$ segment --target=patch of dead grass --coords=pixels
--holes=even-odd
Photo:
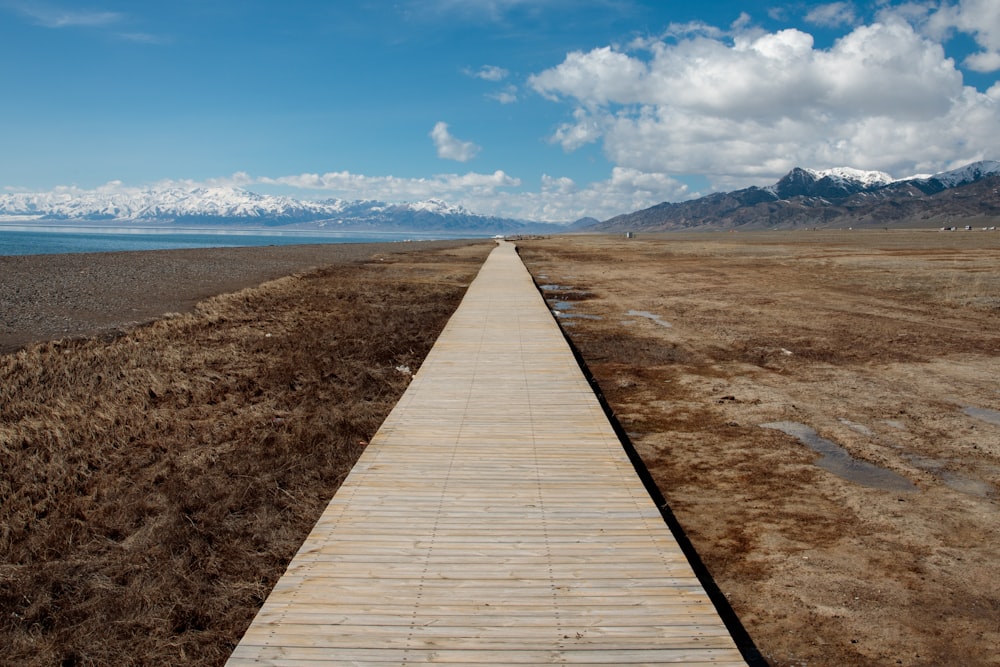
[[[170,317],[107,340],[78,340],[40,344],[0,358],[0,663],[24,665],[219,665],[226,659],[280,574],[368,441],[406,387],[409,377],[396,369],[404,365],[415,371],[455,307],[489,248],[481,245],[476,251],[395,256],[392,262],[326,268],[202,302],[192,314]]]
[[[578,307],[604,319],[575,321],[566,331],[706,567],[771,665],[996,664],[999,599],[992,584],[1000,546],[996,501],[1000,486],[1000,442],[996,427],[963,417],[963,404],[999,409],[995,378],[1000,371],[1000,329],[992,303],[1000,282],[1000,236],[917,233],[834,232],[730,235],[663,234],[630,241],[606,236],[522,243],[521,254],[532,273],[591,295]],[[853,456],[907,476],[919,490],[901,494],[860,486],[816,467],[817,455],[791,437],[758,425],[779,420],[802,422],[846,448]],[[914,456],[931,459],[994,490],[985,497],[949,488],[943,476],[916,466]],[[648,311],[673,324],[669,329],[628,314],[629,310]]]

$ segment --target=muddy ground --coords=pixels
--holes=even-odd
[[[642,236],[636,239],[579,236],[520,242],[522,257],[561,316],[564,328],[709,572],[763,658],[772,665],[1000,665],[1000,512],[1000,234],[986,232],[846,231]],[[814,445],[846,449],[823,458],[795,435],[814,436]]]

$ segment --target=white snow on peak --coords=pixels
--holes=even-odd
[[[0,195],[0,209],[11,214],[25,214],[34,213],[61,218],[105,218],[121,220],[138,220],[185,216],[258,217],[313,211],[324,207],[310,202],[301,202],[290,198],[257,194],[233,187],[168,187],[151,189],[96,190],[67,192],[61,191]]]
[[[817,181],[825,177],[846,184],[860,185],[864,189],[877,188],[891,183],[935,179],[941,182],[945,187],[950,188],[973,182],[981,178],[1000,174],[1000,161],[986,160],[972,163],[955,170],[933,174],[922,174],[896,179],[886,172],[870,170],[862,170],[849,167],[840,167],[818,170],[806,168],[800,169]],[[778,183],[760,188],[778,197]]]
[[[454,214],[468,215],[469,211],[463,207],[449,204],[443,200],[437,199],[431,199],[423,201],[413,202],[407,205],[410,210],[417,211],[421,211],[443,215]]]
[[[450,204],[440,199],[404,204],[390,204],[368,200],[348,201],[337,199],[319,200],[300,200],[285,196],[265,195],[230,186],[169,186],[152,188],[101,188],[93,190],[61,189],[48,192],[0,194],[0,214],[15,216],[42,216],[60,219],[100,219],[124,221],[163,220],[194,217],[248,219],[302,218],[317,219],[338,216],[349,210],[363,209],[374,212],[404,209],[447,215],[476,216],[463,207]]]
[[[895,179],[890,175],[881,171],[871,171],[861,170],[849,167],[838,167],[816,171],[809,170],[819,178],[828,176],[835,180],[842,180],[862,183],[866,187],[870,187],[892,183]]]
[[[987,176],[1000,175],[1000,162],[991,160],[985,160],[972,163],[958,169],[944,172],[932,176],[947,187],[953,187],[974,181]]]

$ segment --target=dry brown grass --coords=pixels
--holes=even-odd
[[[775,665],[998,665],[1000,601],[994,581],[1000,562],[1000,427],[963,415],[965,404],[1000,411],[1000,311],[994,306],[1000,290],[1000,234],[974,233],[832,231],[747,234],[668,234],[629,241],[610,237],[566,238],[522,243],[521,255],[539,283],[557,283],[591,295],[574,303],[573,311],[604,318],[563,320],[565,329],[704,564],[767,661]],[[859,458],[909,478],[918,490],[904,493],[867,488],[817,467],[817,455],[791,437],[758,425],[782,420],[806,423]],[[670,328],[628,314],[630,310],[648,311],[673,324]],[[950,473],[973,483],[971,489],[949,484]]]
[[[83,340],[42,344],[0,358],[0,665],[219,665],[225,660],[276,580],[365,445],[407,385],[409,376],[396,369],[405,365],[416,371],[490,247],[470,251],[394,256],[392,260],[319,270],[203,302],[193,314],[174,316],[128,332],[111,341]]]

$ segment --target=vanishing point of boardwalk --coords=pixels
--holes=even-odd
[[[229,665],[390,665],[444,663],[467,665],[582,664],[746,664],[643,486],[547,308],[511,244],[503,243],[493,252],[421,368],[289,566],[230,659]]]

